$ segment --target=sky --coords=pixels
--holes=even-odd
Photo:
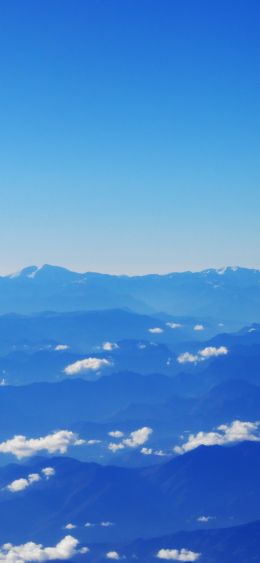
[[[256,0],[94,0],[0,0],[0,105],[1,109],[0,150],[0,274],[6,274],[32,264],[50,263],[81,271],[135,274],[189,270],[236,265],[260,268],[260,158],[260,75],[260,2]]]

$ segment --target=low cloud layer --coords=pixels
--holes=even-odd
[[[66,453],[69,446],[78,446],[84,444],[84,440],[79,439],[77,434],[71,431],[61,430],[39,438],[33,438],[29,439],[22,435],[17,435],[10,439],[0,443],[0,453],[5,453],[14,455],[19,459],[32,456],[44,451],[51,454],[58,452],[62,454]]]
[[[112,362],[104,358],[100,358],[91,357],[81,360],[79,360],[71,364],[70,364],[64,368],[64,372],[68,375],[75,375],[89,371],[97,371],[103,368],[108,367],[112,365]]]
[[[210,346],[212,347],[204,347],[206,348],[200,350],[197,354],[186,352],[183,353],[178,356],[177,361],[182,364],[187,363],[196,363],[204,361],[208,359],[220,356],[224,356],[228,354],[228,350],[226,346],[221,346],[218,348],[214,347]]]
[[[39,562],[43,562],[53,560],[66,560],[70,559],[76,555],[82,553],[86,553],[90,550],[86,548],[79,549],[79,541],[75,538],[73,536],[67,535],[53,547],[45,547],[41,544],[37,544],[33,542],[30,542],[16,546],[10,543],[4,544],[0,549],[0,563],[16,563]]]
[[[196,434],[190,434],[187,441],[183,444],[174,448],[175,453],[181,454],[194,449],[202,445],[208,446],[217,445],[224,445],[244,441],[260,441],[260,422],[245,422],[237,420],[228,425],[229,424],[224,424],[217,427],[216,431],[206,432],[199,432]]]
[[[156,557],[160,559],[167,560],[186,562],[193,562],[198,560],[201,554],[182,548],[184,549],[177,550],[179,549],[160,549],[157,554]]]
[[[150,427],[144,427],[130,433],[128,437],[124,439],[120,442],[114,443],[109,443],[108,448],[114,453],[119,450],[121,450],[125,448],[125,447],[134,448],[138,448],[136,447],[141,446],[145,443],[146,443],[153,431]]]

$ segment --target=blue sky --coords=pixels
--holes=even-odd
[[[0,237],[0,272],[8,273],[29,264],[49,263],[62,265],[81,271],[90,270],[121,273],[163,272],[235,264],[260,268],[260,192],[259,188],[260,108],[259,45],[260,3],[255,0],[71,0],[3,0],[0,4],[1,110],[0,146],[1,161],[0,172],[1,206]]]

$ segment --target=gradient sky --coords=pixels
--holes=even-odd
[[[30,264],[53,263],[81,271],[90,270],[121,273],[165,272],[231,264],[260,268],[260,191],[259,186],[260,110],[260,39],[260,0],[0,0],[0,95],[1,115],[0,138],[0,186],[1,194],[0,247],[0,273],[8,273]]]

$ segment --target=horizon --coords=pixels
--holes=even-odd
[[[216,272],[222,275],[228,270],[232,270],[234,272],[238,270],[260,271],[260,268],[252,268],[240,265],[227,265],[218,267],[212,266],[200,269],[171,270],[164,272],[159,272],[153,271],[142,273],[117,273],[101,271],[88,270],[76,270],[66,266],[56,264],[44,263],[39,265],[33,264],[28,265],[21,268],[13,272],[3,273],[0,272],[0,278],[15,278],[28,269],[35,268],[35,273],[36,273],[46,267],[55,269],[55,268],[68,271],[73,273],[80,274],[94,274],[114,277],[133,277],[158,276],[167,276],[176,274],[197,273]]]

